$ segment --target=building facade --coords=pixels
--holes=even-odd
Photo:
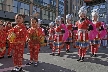
[[[91,20],[92,19],[91,14],[91,13],[93,9],[97,9],[98,7],[99,11],[99,21],[103,21],[108,24],[108,0],[105,1],[107,2],[103,3],[102,3],[91,6],[88,7],[88,16]]]
[[[42,19],[42,24],[48,24],[50,22],[55,20],[55,17],[64,13],[63,11],[64,9],[64,0],[0,0],[0,18],[6,21],[14,21],[14,16],[18,13],[20,13],[26,15],[25,20],[27,22],[31,21],[30,20],[30,17],[33,16],[35,16],[41,19]]]
[[[78,12],[81,6],[85,5],[85,4],[83,0],[67,0],[68,2],[68,13],[73,14],[73,20],[72,18],[73,22],[74,24],[79,18]]]

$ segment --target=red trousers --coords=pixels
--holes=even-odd
[[[55,45],[52,49],[53,54],[54,53],[56,49]],[[58,48],[58,53],[60,53],[61,49],[62,48]]]
[[[70,48],[70,44],[66,44],[66,50],[69,50]]]
[[[0,57],[3,57],[5,55],[6,51],[6,43],[0,43],[0,47],[1,49],[5,47],[5,50],[1,52],[0,53]]]
[[[13,46],[14,48],[13,43],[8,43],[9,46],[8,51],[8,55],[9,57],[11,53],[12,51]]]
[[[79,53],[79,57],[84,57],[86,54],[86,48],[79,48],[78,55]]]
[[[92,54],[96,54],[98,50],[98,45],[94,44],[96,45],[92,45],[91,48],[91,50]]]
[[[21,66],[22,64],[23,56],[24,48],[25,44],[19,43],[15,44],[13,44],[14,48],[13,49],[13,60],[14,66]]]
[[[51,48],[53,48],[53,44],[51,43],[49,44]]]
[[[29,43],[29,47],[30,55],[30,60],[34,61],[32,60],[37,61],[38,61],[38,57],[40,46],[39,44],[33,44]]]

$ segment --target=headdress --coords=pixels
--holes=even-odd
[[[81,13],[87,14],[87,7],[86,6],[82,6],[79,11],[78,14],[83,14]]]
[[[42,20],[38,19],[38,24],[41,24]]]
[[[61,21],[61,17],[59,15],[57,18],[56,16],[55,22],[56,24],[56,21]]]
[[[54,22],[51,22],[50,24],[49,22],[49,26],[51,26],[51,25],[54,26]]]
[[[91,15],[94,16],[96,15],[99,16],[99,9],[93,9]]]

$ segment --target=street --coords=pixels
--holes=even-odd
[[[30,59],[28,47],[27,49],[26,47],[24,53],[23,72],[108,72],[108,48],[100,48],[97,55],[99,57],[93,58],[91,58],[90,55],[90,50],[87,51],[87,54],[85,58],[85,62],[77,62],[78,57],[77,53],[77,49],[73,48],[71,48],[71,52],[70,53],[66,53],[65,51],[65,47],[61,52],[61,56],[60,57],[56,56],[50,56],[49,54],[51,53],[51,49],[48,47],[42,47],[39,55],[39,65],[36,67],[32,66],[34,65],[30,66],[28,66],[24,65],[28,62],[29,62],[29,57]],[[12,58],[7,58],[7,57],[6,55],[4,59],[0,59],[0,72],[11,72],[11,70],[13,67],[13,65]]]

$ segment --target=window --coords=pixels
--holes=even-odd
[[[60,14],[64,14],[64,6],[60,4],[59,5],[59,12]]]
[[[52,12],[50,12],[50,20],[52,20],[52,16],[53,16]]]
[[[13,1],[13,8],[12,9],[14,10],[11,10],[15,13],[18,13],[17,3],[19,3],[17,1]]]
[[[18,12],[16,7],[13,7],[13,12],[16,13]]]
[[[64,3],[64,0],[58,0],[63,3]]]
[[[40,8],[38,8],[35,6],[33,6],[33,14],[36,14],[34,13],[39,12],[40,14]]]
[[[17,7],[17,3],[19,3],[17,1],[13,1],[13,6],[16,7]]]
[[[0,3],[3,3],[4,0],[0,0]]]
[[[20,8],[25,8],[25,4],[23,3],[22,2]]]
[[[2,10],[2,4],[0,4],[0,10]]]
[[[54,6],[56,6],[56,2],[54,2]]]
[[[48,11],[42,10],[42,18],[44,19],[48,19]]]
[[[53,20],[54,22],[56,15],[55,17],[55,13],[53,13]]]

